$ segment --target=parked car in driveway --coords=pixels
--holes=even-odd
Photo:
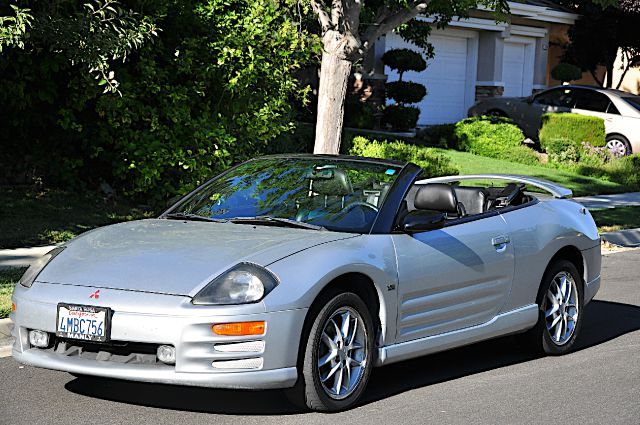
[[[583,309],[600,288],[600,237],[590,213],[571,199],[571,191],[548,182],[523,176],[485,175],[423,179],[423,170],[415,164],[366,158],[320,155],[284,155],[259,158],[239,165],[203,184],[159,217],[108,226],[85,233],[50,252],[27,270],[13,292],[14,358],[21,363],[78,374],[149,382],[219,388],[287,388],[292,398],[314,410],[336,411],[356,404],[365,390],[372,368],[508,334],[519,334],[535,351],[555,355],[571,352],[583,322]],[[525,189],[525,184],[549,194],[541,198]]]
[[[521,128],[527,137],[537,140],[542,121],[542,115],[546,113],[563,112],[587,115],[603,118],[605,122],[607,146],[615,156],[623,156],[635,153],[640,153],[640,96],[617,90],[586,86],[570,85],[565,85],[546,90],[529,97],[519,98],[507,98],[499,97],[486,99],[478,102],[469,109],[469,116],[496,115],[510,118]]]

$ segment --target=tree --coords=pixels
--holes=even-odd
[[[640,0],[621,0],[619,5],[613,2],[605,3],[593,0],[581,2],[563,2],[565,6],[572,8],[581,16],[569,32],[570,42],[565,53],[565,60],[579,66],[584,72],[590,72],[594,79],[599,85],[609,88],[615,87],[619,88],[629,69],[640,66],[640,33],[637,29],[637,25],[640,20]],[[622,62],[622,75],[617,84],[614,80],[614,70],[615,62],[621,56]],[[596,71],[601,65],[607,70],[606,79],[601,79]],[[606,36],[602,35],[602,30],[606,30]]]

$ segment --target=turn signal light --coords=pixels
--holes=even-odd
[[[16,310],[16,304],[12,302],[11,309],[12,312],[15,312]]]
[[[255,322],[242,322],[218,324],[212,325],[211,329],[214,334],[225,336],[235,336],[258,335],[264,335],[266,327],[266,322],[262,321],[257,321]]]

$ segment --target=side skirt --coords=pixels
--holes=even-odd
[[[538,307],[535,303],[498,315],[488,322],[475,326],[446,333],[427,337],[379,348],[377,357],[376,366],[381,366],[454,348],[475,343],[475,342],[524,331],[534,326],[538,319]]]

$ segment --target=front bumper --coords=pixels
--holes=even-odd
[[[299,341],[307,309],[270,312],[256,312],[258,306],[216,307],[193,307],[187,297],[133,292],[100,288],[102,301],[88,301],[84,295],[93,288],[41,283],[37,282],[30,290],[17,285],[13,296],[18,310],[11,316],[15,324],[13,334],[16,339],[12,352],[14,358],[23,364],[80,374],[137,381],[218,388],[255,389],[284,388],[293,386],[297,378],[296,367]],[[106,345],[102,354],[81,355],[82,350],[42,349],[31,347],[28,340],[28,331],[32,329],[44,330],[55,336],[57,302],[106,306],[113,310],[111,322],[111,341],[124,343],[153,345],[170,344],[176,347],[176,365],[167,365],[156,360],[149,361],[149,355],[110,356]],[[267,322],[265,335],[236,337],[215,335],[211,331],[211,324],[262,320]],[[248,359],[260,360],[248,368],[235,367],[213,368],[212,362],[238,361]],[[257,348],[234,351],[227,348],[223,351],[217,347],[228,344],[260,341]],[[135,361],[139,357],[146,357],[144,362]],[[235,309],[238,314],[230,314]]]

